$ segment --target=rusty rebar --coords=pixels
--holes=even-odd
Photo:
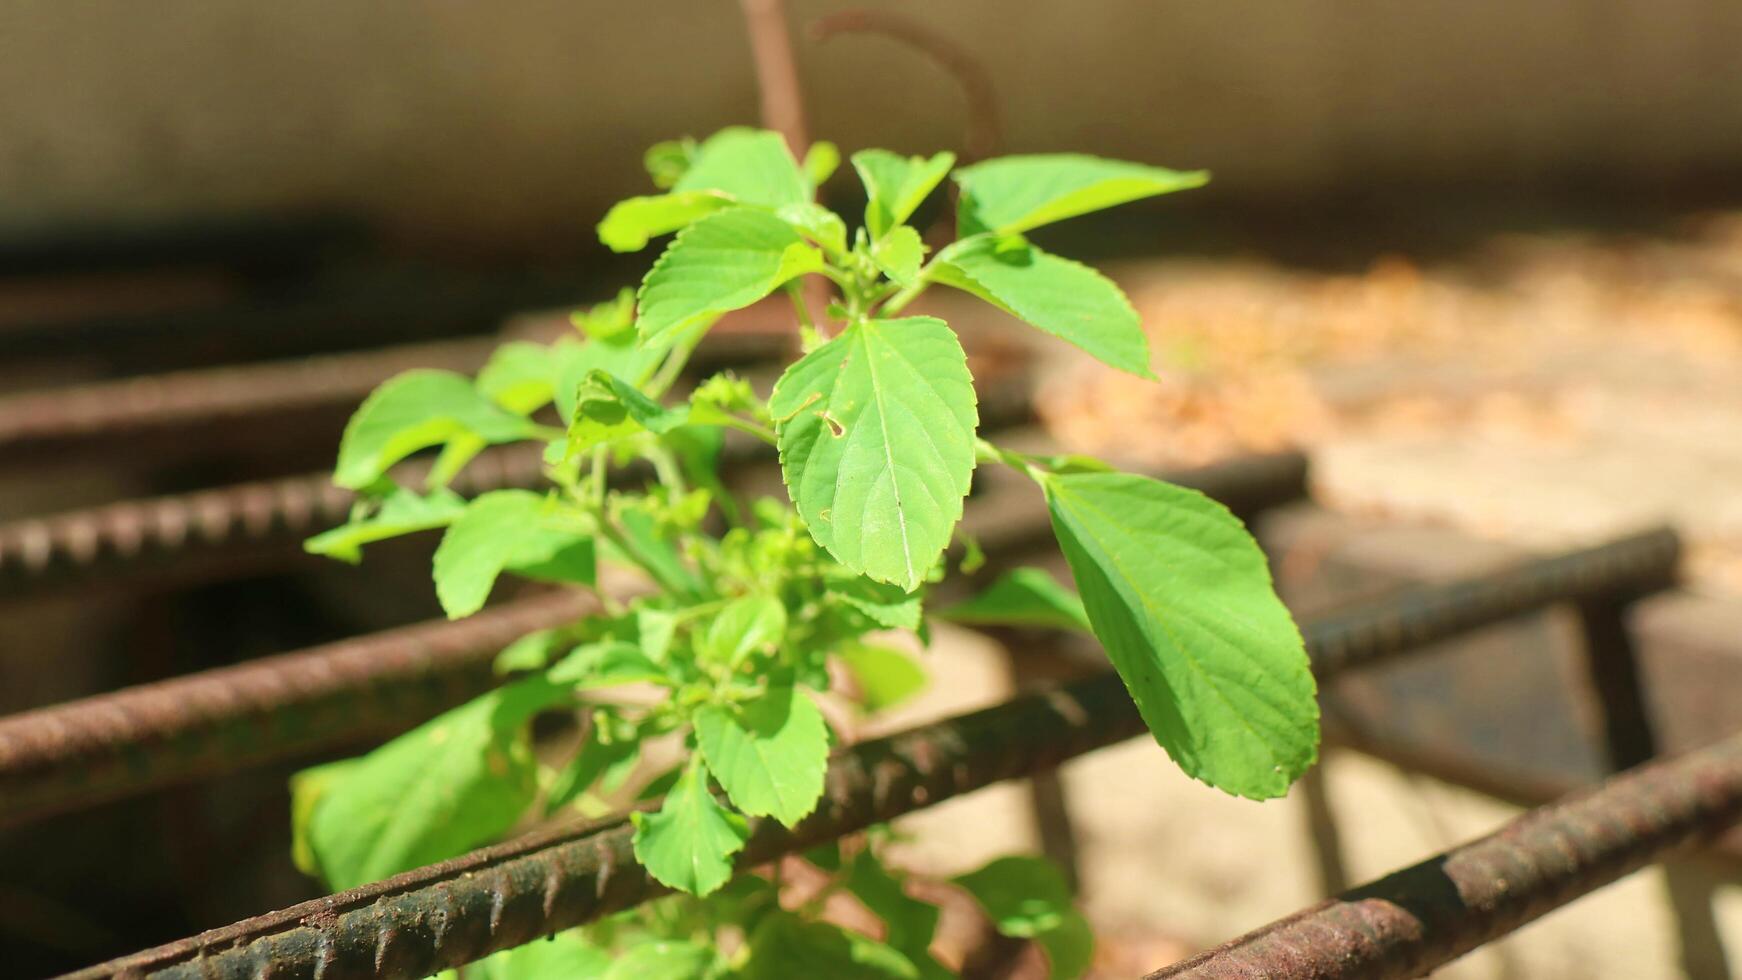
[[[300,540],[343,521],[356,495],[332,485],[326,472],[125,502],[0,523],[0,600],[100,582],[106,585],[146,582],[155,587],[184,584],[296,554]],[[1180,478],[1209,480],[1236,505],[1304,493],[1305,461],[1297,456],[1267,457],[1189,472]],[[537,447],[511,446],[484,451],[461,472],[451,486],[466,497],[492,489],[539,486],[543,475]],[[988,393],[981,405],[983,424],[989,430],[1028,421],[1031,407],[1015,386]],[[420,484],[428,462],[412,462],[395,469],[393,476],[404,485]],[[732,462],[773,455],[762,443],[747,443],[729,455]]]
[[[135,794],[198,774],[232,771],[272,760],[398,733],[488,688],[494,681],[490,661],[503,647],[527,633],[578,619],[597,605],[578,593],[566,592],[500,605],[459,622],[432,621],[0,718],[0,827]]]
[[[436,972],[639,903],[663,892],[633,859],[627,821],[537,834],[354,890],[240,923],[80,972],[76,977],[250,978],[269,975],[408,979]],[[819,812],[791,832],[769,822],[760,823],[738,866],[747,868],[1000,780],[1023,776],[1144,732],[1143,723],[1117,675],[1106,673],[1054,690],[859,746],[836,758]],[[1327,644],[1366,663],[1507,618],[1517,612],[1510,603],[1496,603],[1456,585],[1415,589],[1407,601],[1379,600],[1324,627],[1308,624],[1303,631],[1315,663],[1329,663]],[[1512,573],[1526,579],[1533,571],[1527,564]],[[1434,601],[1433,592],[1457,599]]]
[[[455,698],[483,692],[493,681],[487,666],[497,650],[519,635],[575,617],[562,605],[536,601],[525,607],[508,605],[474,619],[451,624],[435,622],[84,699],[0,719],[0,827],[196,777],[206,777],[407,726],[435,713],[443,705],[426,701],[421,716],[405,701],[406,711],[396,714],[327,712],[327,706],[348,683],[362,690],[358,697],[391,698],[395,685],[428,683],[426,674],[405,675],[405,664],[433,643],[446,652],[432,668],[452,673],[442,687]],[[966,524],[983,529],[987,550],[994,555],[1018,553],[1048,533],[1044,505],[1026,478],[971,500]],[[1262,456],[1175,474],[1180,482],[1223,494],[1233,503],[1283,502],[1304,489],[1304,461]],[[326,677],[330,683],[311,686],[306,677]],[[252,733],[246,741],[230,737],[239,729]]]
[[[80,971],[69,978],[255,979],[259,977],[406,978],[425,976],[646,901],[665,892],[632,857],[630,822],[619,821],[547,831]],[[791,831],[767,820],[757,822],[737,867],[749,868],[996,782],[1059,763],[1143,732],[1142,722],[1116,677],[1110,675],[857,745],[835,756],[818,810]]]
[[[1365,604],[1319,618],[1315,626],[1315,673],[1323,679],[1360,666],[1400,645],[1419,646],[1469,630],[1473,611],[1481,625],[1497,622],[1561,601],[1600,599],[1613,602],[1658,591],[1674,585],[1681,549],[1679,537],[1669,528],[1654,528],[1593,547],[1542,558],[1448,584],[1401,591],[1389,604]],[[1378,636],[1395,631],[1383,644],[1374,642]]]
[[[329,475],[321,473],[124,502],[0,524],[0,600],[102,579],[106,582],[147,579],[157,585],[196,581],[277,555],[294,554],[301,539],[344,522],[356,494],[331,484]],[[482,452],[454,479],[453,488],[467,496],[495,489],[535,486],[543,479],[540,454],[535,447],[512,446]],[[394,477],[409,486],[421,483],[428,462],[414,462],[395,469]]]
[[[1567,903],[1674,852],[1720,833],[1742,816],[1742,734],[1708,747],[1615,777],[1599,788],[1523,815],[1491,835],[1453,849],[1150,975],[1152,980],[1165,978],[1307,980],[1406,978],[1420,976]]]
[[[381,381],[410,368],[441,368],[469,372],[481,366],[497,342],[491,337],[391,347],[363,353],[330,354],[288,361],[166,373],[0,396],[0,449],[10,457],[26,453],[47,454],[92,439],[119,442],[194,424],[221,425],[237,419],[261,419],[324,407],[339,408],[359,402]]]
[[[15,460],[26,455],[53,458],[69,451],[97,445],[126,446],[143,437],[155,437],[172,445],[186,443],[186,431],[195,426],[214,431],[248,422],[282,424],[286,413],[344,412],[358,404],[377,384],[406,369],[433,368],[470,373],[480,368],[504,338],[491,335],[265,362],[154,374],[0,396],[0,451]],[[791,327],[761,307],[739,312],[719,326],[696,364],[738,363],[750,357],[771,355],[792,333]]]

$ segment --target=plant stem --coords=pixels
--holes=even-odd
[[[793,280],[786,285],[785,290],[794,308],[799,324],[802,351],[807,353],[827,341],[828,337],[812,320],[807,304],[801,293],[803,287],[800,280]]]
[[[777,433],[771,428],[751,420],[742,418],[738,416],[727,416],[723,424],[731,428],[744,432],[757,438],[770,445],[778,445]]]
[[[892,315],[897,313],[921,294],[930,284],[931,265],[927,265],[910,285],[902,288],[877,310],[880,315]]]
[[[782,133],[795,157],[802,158],[808,146],[808,136],[801,88],[783,0],[739,0],[747,27],[760,91],[762,121],[765,127]]]

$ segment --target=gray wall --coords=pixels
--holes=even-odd
[[[12,0],[0,6],[0,228],[84,218],[305,205],[359,207],[422,239],[512,238],[584,230],[608,200],[639,187],[638,151],[654,139],[752,118],[755,91],[733,0],[475,0],[295,0],[286,4],[229,0]],[[875,4],[922,18],[982,55],[996,77],[1012,149],[1071,148],[1216,170],[1223,194],[1300,193],[1376,180],[1533,182],[1586,173],[1649,187],[1711,172],[1742,173],[1742,0],[940,0]],[[954,143],[960,128],[960,96],[927,62],[885,40],[849,38],[801,51],[817,133],[854,146],[875,142],[915,150]],[[844,4],[793,0],[800,21]]]

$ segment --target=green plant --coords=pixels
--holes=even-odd
[[[301,773],[294,806],[299,862],[338,888],[358,885],[498,839],[534,810],[603,812],[608,798],[664,799],[635,817],[635,854],[655,878],[687,894],[471,967],[481,977],[623,975],[641,969],[687,974],[935,976],[943,971],[927,951],[938,911],[903,892],[901,875],[879,861],[884,833],[810,855],[829,892],[847,890],[887,923],[881,943],[804,913],[782,910],[768,878],[732,875],[750,816],[796,824],[822,794],[832,731],[814,696],[830,689],[831,660],[852,675],[851,693],[867,711],[889,706],[925,683],[921,666],[871,634],[897,629],[925,635],[926,617],[1090,629],[1102,642],[1158,741],[1189,775],[1241,797],[1276,797],[1316,759],[1317,707],[1301,639],[1272,589],[1263,555],[1235,517],[1200,494],[1077,457],[1043,459],[980,439],[973,381],[958,337],[941,319],[897,314],[931,284],[964,290],[1124,371],[1149,376],[1147,341],[1129,301],[1100,273],[1031,244],[1029,230],[1119,203],[1202,185],[1205,175],[1070,155],[1006,157],[955,170],[959,237],[931,257],[910,219],[952,170],[952,154],[913,158],[870,149],[851,158],[870,200],[858,229],[814,201],[840,157],[824,142],[798,163],[775,133],[730,128],[701,143],[669,142],[648,152],[648,169],[663,192],[618,203],[598,227],[607,246],[629,251],[676,232],[638,289],[573,318],[579,333],[548,345],[509,343],[475,377],[415,370],[383,383],[348,424],[335,477],[362,497],[349,523],[308,541],[308,550],[354,561],[366,543],[419,530],[445,529],[433,562],[436,593],[451,618],[477,612],[501,574],[594,587],[601,564],[632,570],[651,585],[628,601],[600,588],[601,614],[520,640],[498,658],[505,685],[364,756]],[[975,466],[1010,465],[1038,485],[1082,599],[1035,569],[1013,573],[955,609],[927,610],[926,588],[941,579]],[[718,317],[782,290],[794,298],[805,354],[782,373],[767,400],[730,373],[704,379],[682,400],[668,397],[690,355]],[[960,880],[1004,932],[1044,942],[1061,976],[1082,969],[1090,940],[1057,874],[1039,862],[1008,858]],[[550,491],[496,490],[466,502],[444,486],[487,444],[542,441]],[[719,462],[727,433],[776,445],[790,499],[741,500],[724,486]],[[584,735],[567,764],[547,769],[533,757],[529,720],[550,709],[580,713]],[[412,453],[440,446],[422,492],[393,483],[388,469]],[[799,284],[813,275],[834,284],[827,318],[811,320]],[[727,925],[748,938],[729,956],[708,939]]]

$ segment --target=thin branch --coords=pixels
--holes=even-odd
[[[801,159],[810,145],[801,89],[783,0],[739,0],[747,26],[758,81],[763,126],[782,134],[795,157]]]
[[[820,43],[840,34],[876,34],[895,40],[920,51],[956,80],[963,91],[967,101],[967,122],[962,157],[964,162],[973,162],[994,155],[1002,141],[1002,130],[996,97],[989,73],[978,59],[951,39],[914,20],[891,12],[855,9],[829,15],[812,22],[808,31],[810,38]]]

